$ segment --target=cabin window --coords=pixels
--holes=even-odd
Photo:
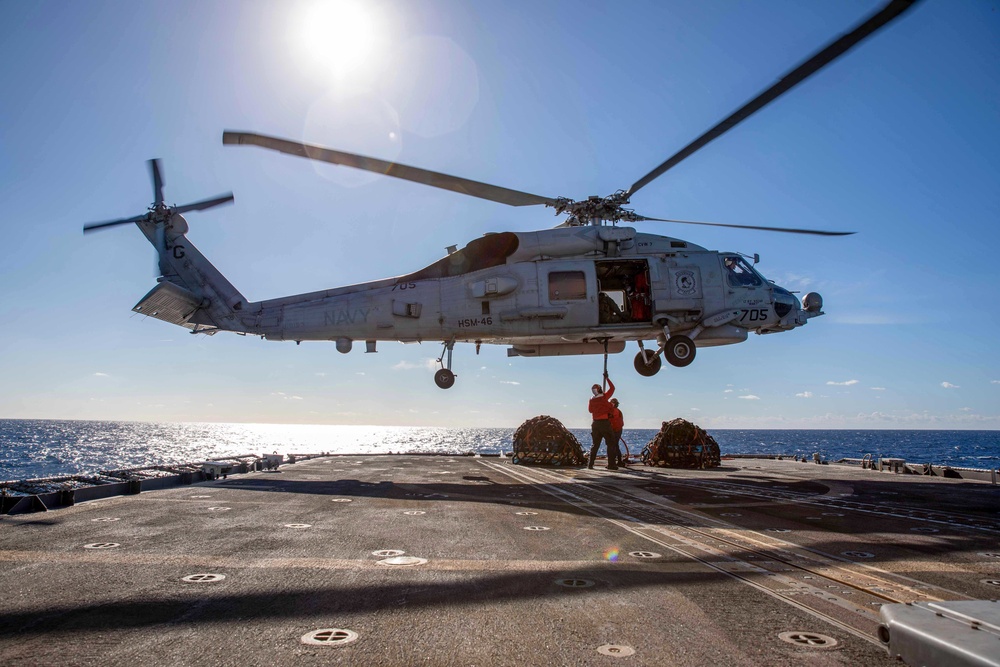
[[[560,272],[550,272],[548,281],[550,302],[558,301],[583,300],[587,298],[586,282],[584,272],[580,271],[564,271]]]

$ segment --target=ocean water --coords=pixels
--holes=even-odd
[[[287,453],[496,453],[510,450],[514,428],[452,428],[202,423],[164,423],[45,420],[0,420],[0,481],[92,473],[96,471],[209,460],[230,455]],[[816,452],[831,460],[865,455],[899,457],[915,463],[932,463],[973,468],[1000,468],[1000,431],[854,430],[710,430],[725,455],[758,453],[809,456]],[[622,436],[632,453],[637,455],[657,431],[626,429]],[[570,429],[585,447],[590,447],[589,429]]]

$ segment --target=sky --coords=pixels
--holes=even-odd
[[[181,204],[233,191],[235,204],[187,215],[190,239],[248,299],[255,301],[411,273],[489,231],[538,231],[560,223],[548,208],[514,208],[397,180],[220,142],[224,129],[245,130],[328,146],[545,195],[578,198],[622,190],[881,5],[874,1],[721,0],[460,2],[456,0],[104,1],[0,0],[0,309],[0,418],[514,427],[534,415],[551,414],[573,428],[588,426],[589,386],[601,379],[602,357],[508,358],[501,346],[456,346],[454,388],[440,391],[431,380],[441,345],[380,343],[378,354],[339,354],[331,343],[283,343],[225,334],[203,336],[129,311],[154,284],[154,250],[131,225],[83,236],[82,224],[140,214],[153,200],[146,160],[161,158],[167,202]],[[707,428],[875,428],[1000,429],[1000,269],[1000,1],[927,0],[839,60],[643,189],[631,203],[644,216],[856,231],[854,236],[831,238],[716,228],[640,225],[639,231],[677,236],[707,248],[760,254],[759,272],[790,290],[821,292],[827,314],[795,330],[701,351],[692,365],[644,379],[633,370],[634,345],[608,359],[628,428],[657,428],[661,421],[683,416]]]

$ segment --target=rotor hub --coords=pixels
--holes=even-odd
[[[616,224],[621,221],[634,222],[641,218],[631,210],[622,207],[630,202],[627,194],[624,190],[620,190],[606,197],[592,196],[582,201],[576,201],[566,198],[557,198],[553,207],[557,215],[568,212],[571,216],[563,223],[569,226],[598,225],[608,223]]]

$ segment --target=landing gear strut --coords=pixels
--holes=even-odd
[[[434,380],[437,386],[442,389],[446,389],[450,388],[454,385],[456,376],[451,370],[452,362],[452,356],[454,344],[454,340],[450,341],[444,341],[444,346],[441,357],[437,359],[438,364],[446,360],[446,364],[434,374]]]

